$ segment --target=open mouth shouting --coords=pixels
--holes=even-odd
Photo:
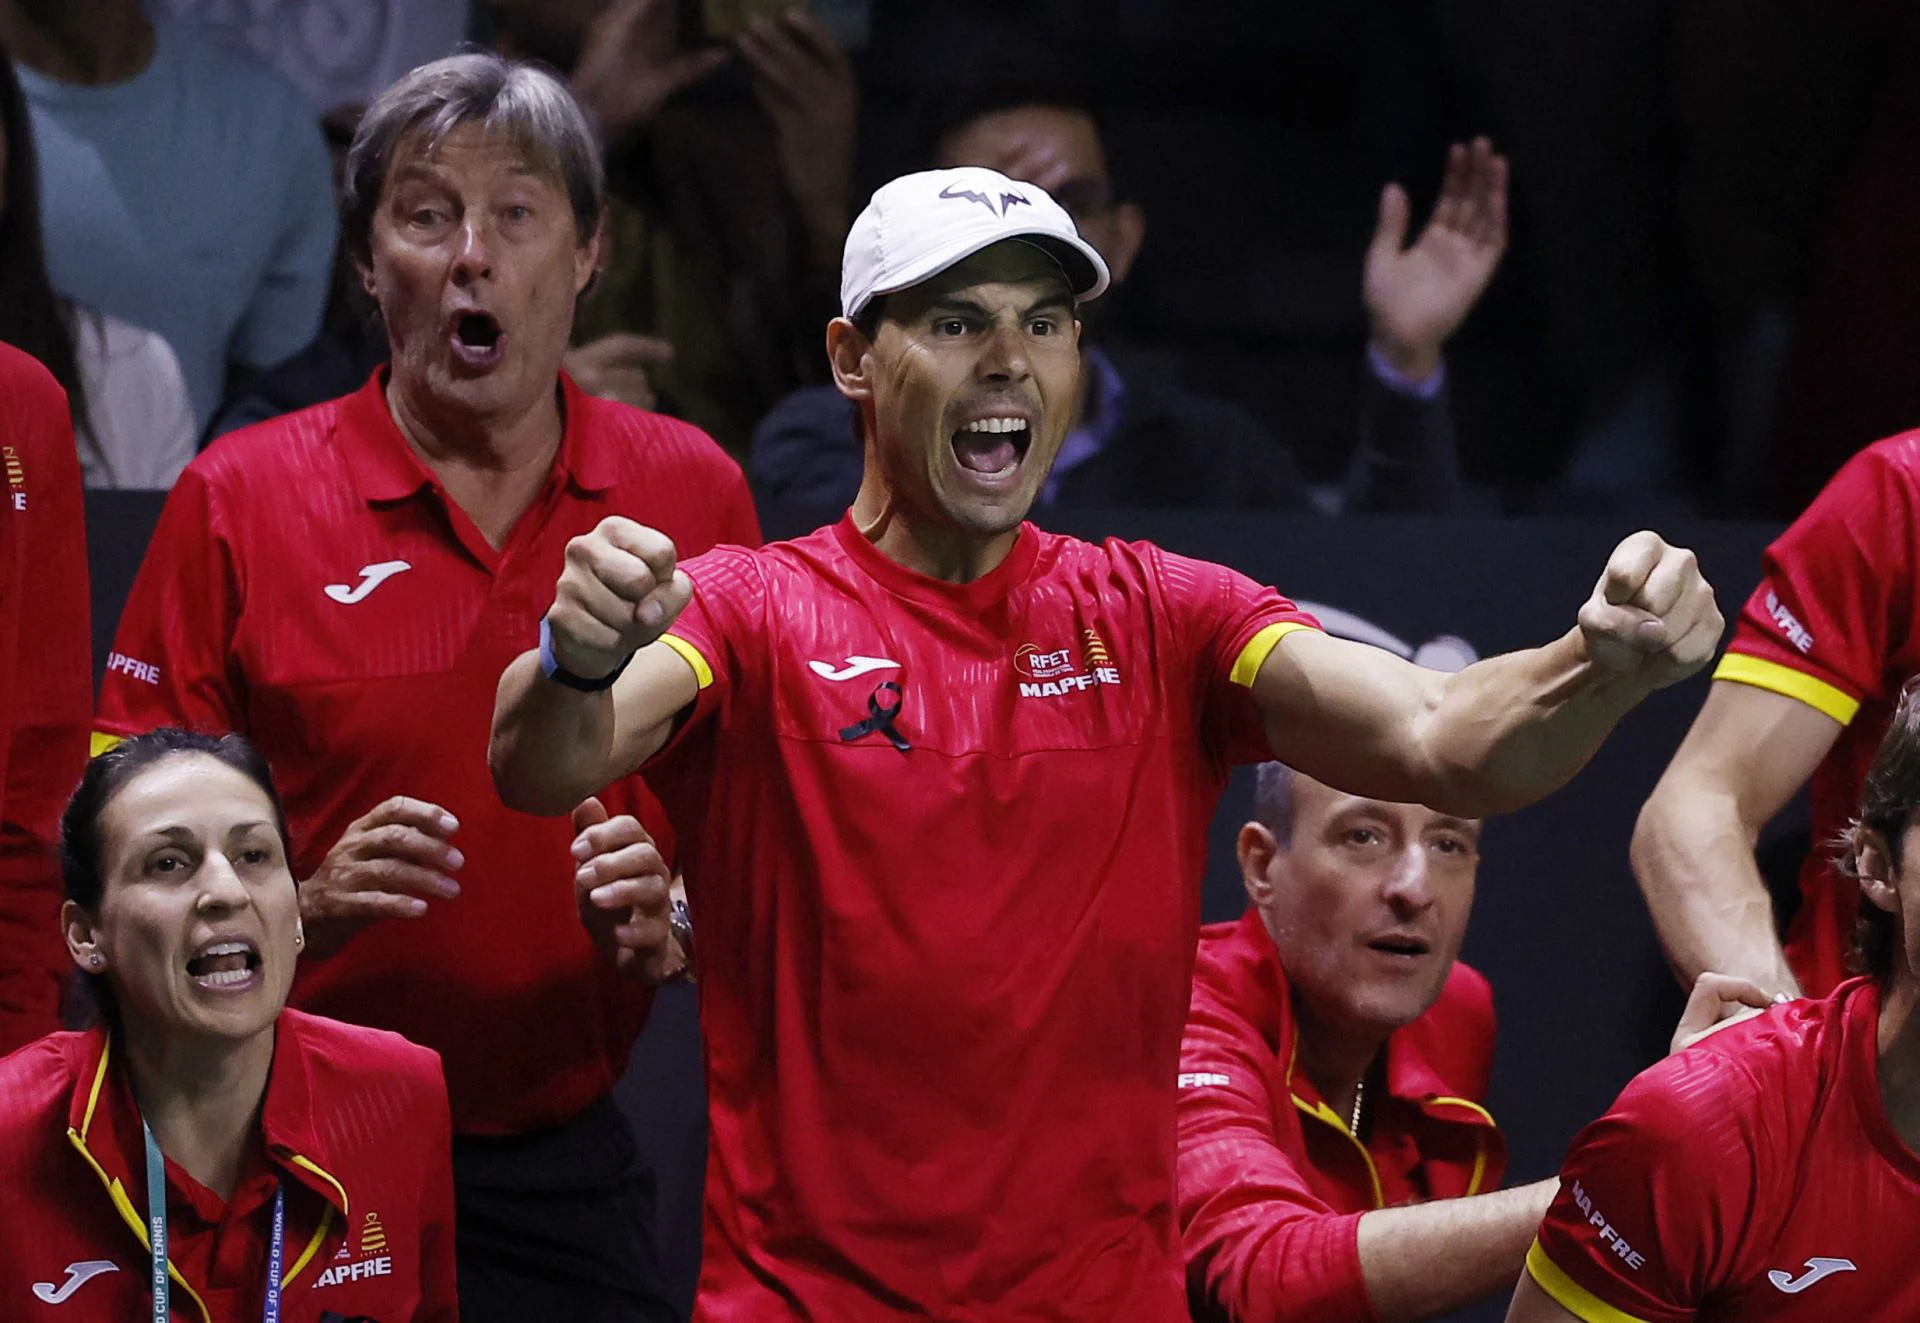
[[[958,465],[966,477],[980,486],[999,487],[1009,483],[1016,477],[1031,445],[1032,428],[1028,418],[1013,414],[980,416],[964,424],[951,434],[951,443]]]
[[[478,310],[467,310],[454,315],[448,334],[448,341],[453,358],[464,368],[479,373],[491,371],[503,360],[506,336],[498,321],[489,313]]]
[[[251,939],[219,938],[203,943],[186,962],[186,970],[194,985],[201,990],[216,993],[250,990],[261,982],[262,959],[258,947]]]

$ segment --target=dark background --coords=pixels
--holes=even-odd
[[[1661,956],[1626,860],[1632,821],[1705,695],[1704,675],[1655,696],[1629,716],[1588,768],[1546,802],[1488,825],[1475,910],[1463,954],[1494,986],[1501,1031],[1489,1105],[1511,1144],[1510,1184],[1550,1175],[1576,1128],[1603,1111],[1626,1080],[1662,1053],[1683,1000]],[[1291,596],[1350,611],[1414,645],[1443,634],[1462,636],[1483,656],[1546,641],[1568,629],[1613,546],[1637,525],[1617,519],[1375,518],[1324,519],[1172,514],[1141,511],[1053,518],[1059,530],[1089,537],[1146,538],[1174,551],[1227,563]],[[660,1175],[662,1254],[689,1301],[697,1269],[705,1120],[695,997],[691,988],[665,988],[619,1092]],[[159,494],[96,492],[87,495],[97,671],[161,503]],[[1695,521],[1663,525],[1667,539],[1695,549],[1730,618],[1753,583],[1772,525]],[[1251,775],[1238,773],[1216,816],[1202,908],[1208,922],[1234,918],[1245,907],[1233,856],[1233,834],[1249,814]],[[818,513],[769,509],[763,513],[769,538],[801,533],[821,522]],[[1498,1320],[1505,1305],[1491,1302],[1460,1318]]]

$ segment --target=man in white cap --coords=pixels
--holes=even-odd
[[[555,813],[643,763],[679,831],[698,940],[712,1122],[699,1316],[709,1319],[1039,1318],[1167,1323],[1187,1318],[1173,1182],[1175,1086],[1207,825],[1231,764],[1274,756],[1354,792],[1476,816],[1526,803],[1571,777],[1619,717],[1648,692],[1694,671],[1711,656],[1722,622],[1692,557],[1643,532],[1621,543],[1575,628],[1552,644],[1443,675],[1325,635],[1288,600],[1230,570],[1138,544],[1086,544],[1022,522],[1062,440],[1079,369],[1075,304],[1106,287],[1105,266],[1045,192],[981,168],[908,175],[883,187],[851,229],[843,267],[843,311],[826,332],[834,378],[861,411],[867,470],[857,501],[839,525],[757,551],[718,549],[678,566],[667,538],[620,518],[573,542],[540,643],[502,676],[490,759],[501,794],[516,808]]]

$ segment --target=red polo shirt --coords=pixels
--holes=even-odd
[[[1802,516],[1766,549],[1763,578],[1745,605],[1714,678],[1764,688],[1807,704],[1843,727],[1809,779],[1813,843],[1800,872],[1801,902],[1786,937],[1785,954],[1804,991],[1823,997],[1846,978],[1846,953],[1860,903],[1858,885],[1838,871],[1827,845],[1857,813],[1862,784],[1905,682],[1920,671],[1920,445],[1920,432],[1907,432],[1873,444],[1849,461]]]
[[[61,981],[71,966],[59,934],[60,879],[53,849],[60,813],[86,762],[86,726],[92,707],[88,581],[81,482],[65,393],[37,360],[0,343],[0,681],[0,1055],[57,1028]]]
[[[359,393],[227,436],[194,460],[172,492],[122,618],[101,696],[99,730],[117,737],[169,722],[245,732],[271,760],[291,823],[296,876],[309,877],[352,821],[395,793],[435,802],[459,818],[460,897],[431,903],[425,918],[375,922],[329,958],[304,963],[294,1001],[312,1012],[394,1030],[442,1054],[457,1133],[509,1134],[561,1123],[613,1088],[651,1001],[646,987],[618,975],[596,951],[576,916],[568,818],[521,815],[500,805],[486,764],[491,715],[500,672],[533,642],[562,568],[566,542],[616,513],[664,531],[687,556],[720,542],[758,543],[757,527],[741,471],[701,432],[677,421],[586,396],[563,377],[566,430],[548,482],[496,551],[396,430],[377,374]],[[633,778],[602,795],[612,812],[635,811],[670,845],[658,807]]]
[[[1908,1323],[1920,1316],[1920,1282],[1912,1249],[1920,1235],[1920,1157],[1902,1139],[1883,1104],[1879,1050],[1881,996],[1875,982],[1856,978],[1821,1001],[1799,999],[1713,1035],[1647,1069],[1628,1085],[1610,1110],[1576,1137],[1526,1265],[1535,1282],[1573,1317],[1594,1323]]]
[[[1505,1145],[1484,1106],[1495,1036],[1491,992],[1482,975],[1457,962],[1438,1000],[1418,1020],[1391,1035],[1386,1046],[1386,1096],[1371,1100],[1366,1144],[1360,1144],[1296,1063],[1297,1040],[1286,976],[1259,912],[1250,909],[1238,922],[1202,929],[1179,1074],[1178,1200],[1192,1294],[1208,1303],[1200,1317],[1333,1323],[1376,1317],[1361,1272],[1356,1233],[1361,1214],[1374,1209],[1497,1189],[1505,1171]]]
[[[936,1318],[948,1323],[1049,1319],[1096,1323],[1185,1323],[1179,1240],[1171,1205],[1176,1064],[1191,972],[1208,823],[1232,765],[1267,755],[1265,727],[1249,687],[1273,646],[1314,621],[1276,592],[1230,570],[1136,543],[1085,543],[1024,525],[1002,564],[966,585],[931,580],[890,560],[846,520],[752,554],[723,548],[687,565],[697,591],[667,639],[696,670],[699,700],[650,770],[681,831],[700,953],[711,1138],[698,1317],[711,1323]]]
[[[388,1034],[286,1011],[281,1015],[257,1139],[231,1197],[224,1202],[171,1161],[166,1162],[168,1228],[174,1317],[204,1323],[257,1318],[263,1305],[275,1186],[285,1192],[282,1317],[289,1323],[360,1317],[391,1323],[453,1323],[457,1318],[449,1123],[444,1083],[433,1054]],[[0,1314],[12,1323],[145,1318],[151,1307],[145,1163],[140,1117],[125,1074],[120,1045],[96,1030],[50,1035],[0,1062],[0,1188],[7,1192],[6,1234],[0,1236]]]

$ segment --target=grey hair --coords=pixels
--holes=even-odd
[[[1256,819],[1271,832],[1282,849],[1290,847],[1294,822],[1296,772],[1288,765],[1275,760],[1259,764],[1254,799],[1254,814]]]
[[[526,152],[533,164],[562,183],[569,197],[579,243],[585,244],[597,229],[605,199],[604,170],[597,142],[583,112],[563,83],[543,68],[481,51],[447,57],[415,68],[388,87],[362,117],[348,152],[343,207],[345,238],[355,259],[370,261],[372,225],[394,155],[403,142],[416,137],[429,154],[459,125],[476,121],[487,135],[502,134]]]

